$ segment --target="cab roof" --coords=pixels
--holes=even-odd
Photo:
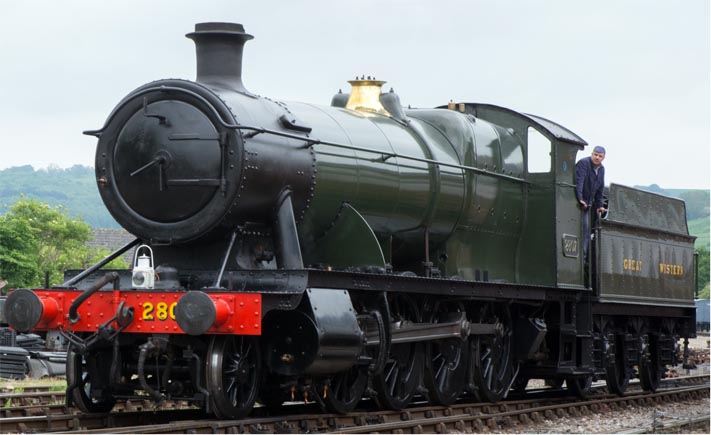
[[[544,134],[546,133],[557,140],[566,142],[577,146],[584,147],[589,144],[575,133],[559,124],[545,118],[535,115],[518,112],[508,108],[489,104],[475,103],[464,103],[466,108],[474,110],[473,116],[479,117],[478,111],[489,111],[505,113],[511,116],[520,118],[538,127]],[[487,119],[483,115],[482,119]]]

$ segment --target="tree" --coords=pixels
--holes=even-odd
[[[91,228],[83,220],[69,218],[62,206],[52,207],[48,204],[22,197],[18,202],[13,205],[5,216],[0,217],[0,278],[8,281],[8,288],[34,287],[43,285],[45,271],[49,271],[50,283],[55,285],[63,281],[64,270],[86,268],[105,255],[106,251],[89,248],[86,244],[92,237]],[[116,259],[106,267],[121,268],[128,267],[122,259]]]
[[[699,293],[698,298],[701,299],[709,299],[710,297],[710,286],[711,285],[707,284],[706,285]]]
[[[699,294],[700,299],[705,297],[701,297],[705,290],[706,299],[708,299],[708,292],[710,277],[710,266],[711,268],[710,254],[709,250],[703,248],[699,248],[695,251],[698,255],[698,287],[696,287],[702,291]]]

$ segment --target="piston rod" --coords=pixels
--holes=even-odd
[[[391,343],[394,344],[428,341],[451,338],[458,338],[463,340],[472,335],[494,335],[501,332],[501,325],[497,324],[471,323],[462,316],[461,320],[443,323],[405,323],[397,322],[391,324]],[[369,345],[379,344],[378,335],[376,331],[369,331],[367,335],[367,340]]]

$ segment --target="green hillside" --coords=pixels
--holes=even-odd
[[[710,215],[710,191],[706,189],[665,189],[655,184],[648,186],[633,186],[636,188],[660,194],[671,197],[679,198],[685,201],[687,214],[687,218],[688,222],[705,217]]]
[[[695,244],[696,248],[706,248],[708,251],[710,248],[710,220],[709,216],[699,218],[688,222],[689,233],[697,237]]]
[[[655,184],[648,186],[634,186],[637,188],[660,194],[667,196],[679,198],[685,201],[689,233],[697,237],[695,244],[696,248],[705,248],[708,250],[710,246],[710,222],[709,218],[710,210],[710,194],[709,190],[699,189],[665,189]]]
[[[94,168],[78,165],[65,169],[51,167],[47,169],[36,170],[29,165],[0,170],[0,215],[5,214],[10,206],[19,200],[21,195],[44,202],[54,206],[59,205],[65,207],[71,217],[81,217],[91,226],[95,228],[118,228],[119,226],[107,211],[100,197],[96,186]]]

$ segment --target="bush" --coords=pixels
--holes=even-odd
[[[75,219],[68,217],[65,209],[60,206],[54,207],[38,201],[22,197],[19,201],[9,208],[8,213],[0,218],[0,278],[8,281],[7,288],[23,288],[43,286],[45,271],[49,272],[50,283],[55,284],[62,283],[64,270],[86,268],[106,255],[106,251],[88,247],[85,243],[92,239],[91,228],[81,218]],[[128,267],[122,259],[116,259],[108,267],[123,268]]]

